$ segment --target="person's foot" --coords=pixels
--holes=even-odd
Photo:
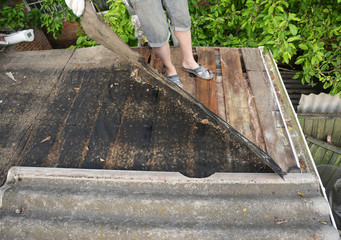
[[[201,65],[194,61],[190,62],[183,62],[182,66],[184,71],[186,71],[194,74],[199,77],[203,77],[205,79],[211,79],[213,77],[211,72],[207,69],[209,71],[205,71],[203,68],[199,69],[199,71],[194,71],[194,70],[199,68]],[[204,76],[203,74],[204,72]],[[191,70],[193,71],[190,71]]]
[[[179,75],[170,75],[172,76],[167,76],[167,79],[171,81],[177,85],[181,88],[183,88],[183,86],[178,76]]]

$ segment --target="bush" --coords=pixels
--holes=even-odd
[[[126,43],[130,46],[137,46],[138,42],[134,35],[134,29],[131,22],[131,17],[124,4],[122,0],[108,0],[108,3],[112,3],[111,4],[108,11],[105,14],[99,13],[102,20]],[[79,37],[75,46],[71,46],[70,48],[78,48],[89,47],[99,45],[98,43],[94,41],[87,37],[81,28],[78,33]],[[95,3],[95,7],[97,10],[99,12],[101,11]]]
[[[29,13],[23,3],[12,6],[7,6],[5,0],[0,10],[0,28],[8,28],[12,29],[16,31],[33,27],[37,27],[39,29],[45,27],[48,33],[52,32],[54,38],[57,39],[57,35],[62,33],[63,25],[63,21],[68,21],[72,22],[76,20],[76,16],[72,14],[72,11],[66,7],[64,0],[43,0],[41,9],[32,9]]]
[[[330,88],[330,95],[341,93],[341,75],[340,71],[341,65],[341,0],[220,0],[188,0],[192,24],[192,34],[193,44],[197,46],[248,47],[264,46],[266,50],[271,50],[276,61],[288,64],[293,68],[300,70],[294,78],[300,78],[303,84],[315,85],[317,80],[321,81],[326,89]],[[104,19],[123,40],[131,46],[136,46],[137,42],[134,38],[134,31],[130,21],[130,16],[121,0],[109,0],[112,4],[108,13],[104,14]]]
[[[295,77],[301,79],[302,83],[315,84],[313,79],[317,79],[324,83],[324,88],[330,88],[330,94],[335,95],[341,91],[341,75],[340,71],[341,63],[341,0],[270,0],[266,1],[260,0],[243,0],[239,1],[227,0],[215,0],[205,1],[210,4],[198,4],[199,0],[189,0],[189,4],[192,23],[192,35],[194,45],[205,46],[248,47],[264,46],[272,52],[275,60],[289,64],[301,70]]]

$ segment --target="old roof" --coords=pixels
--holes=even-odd
[[[2,113],[0,145],[2,181],[11,166],[57,167],[62,169],[13,168],[6,186],[1,189],[2,209],[0,213],[0,232],[11,238],[33,238],[39,234],[48,238],[52,232],[71,238],[77,234],[89,238],[94,234],[114,234],[129,238],[145,236],[159,238],[164,233],[170,238],[178,239],[182,237],[207,239],[206,234],[212,234],[218,238],[233,234],[249,239],[251,233],[271,239],[304,239],[315,236],[336,238],[337,232],[330,224],[328,204],[319,191],[319,179],[294,112],[271,55],[258,49],[195,48],[198,61],[216,72],[216,77],[211,81],[201,80],[179,71],[185,90],[201,103],[168,82],[156,85],[157,81],[146,77],[143,70],[124,65],[110,52],[101,47],[86,49],[4,54],[0,60],[0,79],[4,84],[0,89],[2,98],[1,109]],[[262,148],[288,175],[282,179],[264,167]],[[148,48],[137,49],[153,67],[162,72],[163,68],[160,62]],[[181,68],[180,50],[174,47],[172,55],[177,68]],[[106,170],[77,170],[64,168],[91,168],[140,170],[140,172]],[[206,176],[219,171],[207,179],[186,178],[174,171],[193,177]],[[36,229],[19,233],[15,227],[8,228],[14,221],[20,229]],[[220,219],[224,216],[226,221],[236,217],[230,228]],[[232,191],[236,191],[243,201],[234,198]],[[240,209],[233,204],[247,203]],[[12,73],[14,80],[4,73]],[[303,231],[294,231],[299,225]],[[81,208],[85,198],[88,202]],[[53,200],[52,205],[44,204]],[[101,205],[108,201],[113,204]],[[174,139],[174,132],[179,132]],[[162,144],[167,147],[157,148]]]
[[[338,239],[338,232],[329,224],[328,203],[320,195],[316,176],[309,174],[292,173],[285,177],[286,181],[273,174],[231,173],[217,173],[207,178],[187,178],[178,173],[163,172],[99,170],[46,168],[35,168],[15,167],[9,173],[7,191],[3,189],[0,229],[1,236],[7,239],[156,239],[322,239]]]

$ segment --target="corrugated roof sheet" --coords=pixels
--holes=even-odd
[[[337,95],[332,96],[328,94],[324,93],[319,93],[321,94],[316,94],[302,95],[299,104],[298,109],[298,113],[341,113],[341,98]]]
[[[178,173],[162,172],[143,172],[127,171],[14,167],[10,170],[6,185],[1,188],[2,209],[0,213],[0,236],[4,239],[172,239],[323,239],[338,239],[338,233],[332,226],[328,225],[329,219],[328,203],[320,194],[317,178],[312,174],[289,174],[284,181],[274,174],[218,173],[204,179],[193,179],[185,177]]]

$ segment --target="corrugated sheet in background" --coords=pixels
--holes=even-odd
[[[338,95],[332,96],[328,94],[324,93],[319,93],[321,94],[316,94],[302,95],[297,111],[297,112],[302,113],[341,113],[341,99]]]

